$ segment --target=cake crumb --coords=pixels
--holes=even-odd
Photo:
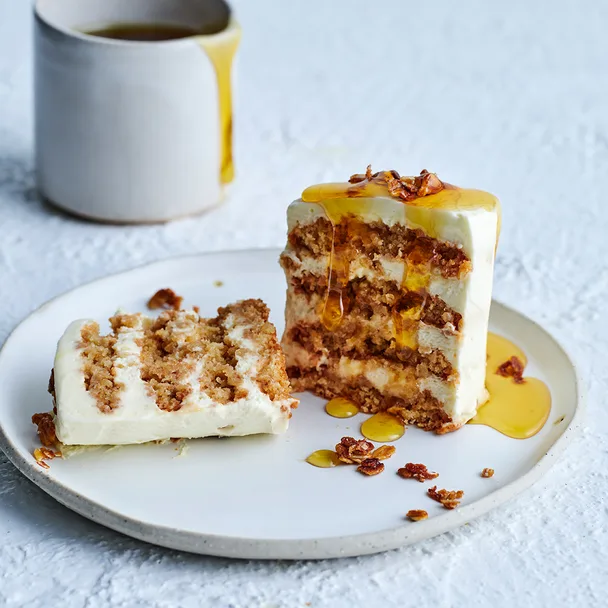
[[[183,299],[183,297],[177,295],[171,288],[164,288],[157,291],[150,299],[147,304],[148,309],[152,310],[161,309],[167,309],[180,310]]]
[[[410,510],[406,513],[406,517],[410,519],[411,521],[415,522],[423,520],[428,518],[428,513],[424,510],[414,509],[416,510]]]
[[[224,285],[223,281],[219,280],[215,280],[213,283],[214,286],[217,287],[222,287]]]
[[[447,509],[455,509],[460,503],[460,499],[464,496],[464,492],[462,490],[452,491],[444,489],[437,490],[437,485],[427,489],[427,493],[430,498],[442,504]]]
[[[357,471],[365,475],[370,476],[376,475],[380,473],[384,470],[384,464],[377,458],[366,458],[361,462],[357,468]]]
[[[420,482],[437,478],[439,474],[435,472],[429,472],[425,464],[418,464],[409,462],[402,468],[398,469],[397,474],[404,479],[411,478],[418,480]]]
[[[481,473],[481,477],[484,478],[489,478],[493,477],[494,473],[494,469],[490,468],[484,468]]]
[[[496,374],[508,378],[512,378],[515,383],[520,384],[525,382],[524,377],[523,379],[524,366],[523,362],[516,356],[512,356],[512,357],[500,365],[496,370]]]
[[[40,413],[32,415],[31,422],[36,425],[39,438],[42,445],[48,448],[53,448],[58,444],[58,440],[56,434],[54,418],[52,414],[48,413]]]
[[[371,453],[374,449],[374,445],[370,442],[364,439],[356,440],[352,437],[343,437],[340,442],[334,447],[340,461],[349,464],[359,464],[371,456]]]
[[[175,457],[182,457],[186,455],[188,451],[189,447],[186,439],[181,438],[183,439],[179,439],[178,443],[175,449],[177,453]]]

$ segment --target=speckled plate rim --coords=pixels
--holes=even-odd
[[[165,526],[153,525],[125,516],[83,496],[69,487],[48,476],[31,458],[24,458],[5,431],[0,420],[0,447],[14,466],[30,480],[60,503],[84,517],[111,529],[142,541],[168,548],[199,554],[244,559],[325,559],[366,555],[406,546],[441,534],[477,518],[518,495],[538,481],[556,461],[582,425],[585,409],[585,396],[577,367],[561,343],[534,321],[510,307],[494,300],[492,306],[514,316],[544,334],[562,354],[572,367],[576,397],[571,422],[533,467],[514,481],[471,503],[414,525],[407,523],[388,529],[361,534],[313,539],[256,539],[197,533]],[[70,295],[88,285],[110,281],[118,277],[184,259],[231,255],[280,254],[279,249],[250,249],[252,250],[220,251],[187,256],[177,256],[146,264],[85,283],[51,299],[29,314],[13,329],[0,350],[0,363],[16,332],[27,319],[41,312],[50,304]]]

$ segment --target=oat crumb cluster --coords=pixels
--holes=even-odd
[[[357,464],[357,471],[368,476],[373,476],[381,473],[384,469],[384,463],[380,461],[389,459],[395,452],[395,447],[391,445],[384,445],[376,448],[372,442],[364,439],[357,440],[352,437],[343,437],[340,442],[335,447],[335,451],[338,457],[339,461],[345,464]]]

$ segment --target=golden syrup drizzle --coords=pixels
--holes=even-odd
[[[196,36],[197,42],[206,53],[213,65],[217,80],[221,142],[220,155],[221,160],[220,173],[220,179],[222,184],[230,183],[234,178],[233,148],[232,89],[232,64],[241,36],[240,27],[232,21],[226,30],[210,36]]]
[[[375,414],[362,423],[360,430],[362,435],[371,441],[382,442],[389,442],[394,441],[402,437],[405,432],[405,426],[401,420],[394,416],[386,412],[380,412]]]
[[[468,423],[486,425],[512,438],[525,439],[533,436],[539,432],[547,421],[551,407],[551,397],[549,389],[541,380],[534,378],[525,378],[523,383],[515,383],[513,379],[501,376],[496,373],[497,368],[511,357],[516,356],[526,365],[528,360],[522,350],[506,338],[489,332],[487,351],[486,386],[490,394],[489,400],[479,409],[477,415]]]
[[[339,397],[332,399],[326,404],[325,409],[328,414],[337,418],[348,418],[354,416],[359,413],[359,408],[355,403],[345,398]]]
[[[338,459],[338,455],[333,450],[322,449],[314,452],[307,457],[306,462],[314,466],[321,468],[330,468],[341,465],[341,461]]]
[[[414,228],[420,228],[432,238],[437,238],[446,225],[454,221],[452,215],[441,211],[463,211],[481,208],[498,212],[498,233],[500,229],[500,206],[497,198],[484,191],[458,188],[449,184],[444,184],[444,189],[437,193],[407,201],[391,196],[382,172],[377,176],[354,183],[330,183],[311,186],[302,192],[302,201],[321,205],[333,226],[334,233],[328,273],[329,285],[321,317],[324,327],[332,332],[341,324],[345,307],[343,292],[348,283],[350,262],[354,255],[347,243],[358,222],[349,221],[349,217],[364,217],[370,208],[371,198],[389,198],[403,203],[405,224]],[[402,347],[417,348],[416,333],[424,302],[406,310],[394,310],[392,316],[394,333],[397,344]],[[425,292],[430,280],[430,268],[428,263],[416,263],[408,261],[403,276],[402,287],[404,291]],[[336,246],[336,229],[344,218],[347,231],[346,245]]]
[[[418,346],[417,335],[419,325],[426,299],[426,295],[431,276],[430,263],[423,261],[418,263],[408,258],[405,263],[402,281],[402,292],[416,292],[420,294],[420,300],[407,309],[392,309],[393,332],[397,345],[402,348],[407,347],[417,351]]]
[[[336,243],[335,232],[335,222],[333,228],[334,234],[332,240],[332,246],[329,264],[328,289],[321,317],[322,324],[329,331],[334,331],[341,323],[344,313],[344,308],[345,304],[343,294],[343,290],[348,283],[350,264],[350,256],[347,250],[348,246]]]

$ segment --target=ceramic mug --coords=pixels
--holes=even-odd
[[[220,202],[223,188],[233,178],[232,145],[231,66],[241,33],[226,4],[219,0],[37,0],[35,7],[35,130],[37,183],[41,195],[55,205],[80,216],[96,220],[126,223],[160,222],[202,211]],[[116,23],[164,23],[217,33],[164,41],[142,42],[95,37],[82,32]]]

